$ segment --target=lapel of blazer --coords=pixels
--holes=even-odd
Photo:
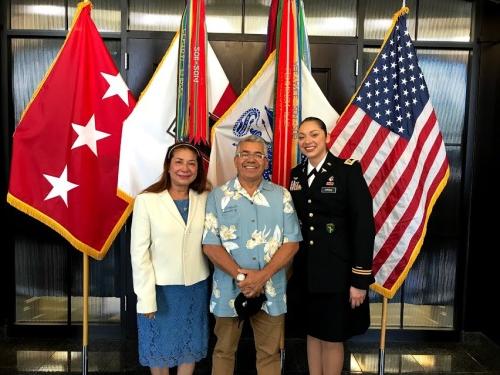
[[[198,202],[199,204],[198,194],[191,189],[189,191],[189,205],[188,216],[186,226],[190,226],[191,222],[195,216],[198,209]]]
[[[164,190],[163,192],[159,193],[160,204],[167,209],[167,210],[171,216],[173,218],[180,224],[184,227],[186,225],[173,200],[168,192],[168,190]]]

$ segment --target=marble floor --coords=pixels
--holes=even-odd
[[[411,343],[405,342],[387,343],[385,354],[385,374],[500,374],[500,347],[481,334],[470,333],[465,335],[462,342],[432,343]],[[78,340],[44,339],[11,339],[0,340],[0,375],[9,374],[81,374],[81,347]],[[89,353],[89,374],[148,374],[147,369],[138,365],[135,340],[115,340],[97,339],[91,341],[88,347]],[[378,374],[378,345],[371,343],[348,343],[344,368],[344,374]],[[300,339],[289,339],[286,343],[284,374],[307,374],[307,367],[304,341]],[[252,340],[243,338],[238,351],[236,374],[255,374],[253,344]],[[196,374],[210,374],[210,359],[205,359],[197,365]]]

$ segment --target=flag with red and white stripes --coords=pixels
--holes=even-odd
[[[428,219],[436,200],[446,184],[449,174],[449,168],[445,147],[428,91],[407,27],[406,16],[409,8],[403,8],[394,15],[392,25],[387,34],[379,53],[358,90],[330,134],[331,152],[342,158],[353,158],[360,161],[368,187],[372,195],[376,234],[374,251],[373,272],[376,282],[371,288],[386,297],[392,298],[406,277],[422,246],[426,231]]]

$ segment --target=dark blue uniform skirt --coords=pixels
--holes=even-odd
[[[349,293],[309,293],[307,303],[307,334],[320,340],[332,342],[343,342],[353,336],[365,333],[370,325],[370,316],[368,295],[360,306],[352,309],[349,302]]]
[[[138,328],[139,360],[142,366],[157,367],[173,367],[185,363],[193,363],[207,356],[208,340],[208,279],[190,286],[174,285],[156,286],[157,311],[154,319],[148,319],[142,314],[137,315]]]

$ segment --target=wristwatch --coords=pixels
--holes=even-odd
[[[236,277],[236,280],[240,282],[245,280],[246,276],[244,273],[238,273]]]

